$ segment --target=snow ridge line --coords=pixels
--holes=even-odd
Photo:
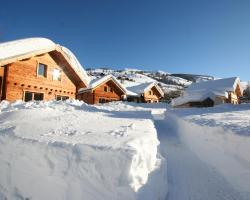
[[[250,193],[250,159],[249,155],[250,151],[250,138],[243,135],[239,135],[231,130],[226,130],[222,127],[216,126],[213,127],[204,125],[200,125],[194,122],[189,121],[182,118],[171,111],[167,113],[168,120],[170,120],[172,127],[178,134],[183,143],[187,145],[200,159],[212,167],[220,174],[238,191],[242,194],[244,199],[249,199]]]
[[[10,199],[27,198],[32,198],[33,195],[29,188],[36,188],[35,181],[44,179],[38,175],[40,173],[44,176],[49,176],[55,179],[60,179],[65,186],[63,194],[71,197],[66,199],[71,199],[74,186],[67,181],[72,179],[78,182],[82,182],[82,190],[85,186],[86,182],[90,182],[87,190],[94,189],[101,194],[95,195],[95,199],[109,199],[113,200],[122,199],[146,199],[151,200],[157,194],[159,199],[163,200],[166,190],[164,187],[166,174],[166,165],[163,158],[158,153],[155,167],[144,181],[141,179],[142,175],[140,171],[136,172],[142,167],[140,162],[143,160],[143,147],[141,153],[132,148],[124,149],[119,149],[105,148],[82,144],[74,144],[62,142],[43,142],[33,139],[16,136],[14,132],[15,127],[6,128],[6,134],[1,134],[0,139],[1,146],[0,149],[0,157],[2,161],[0,165],[0,170],[5,172],[0,179],[6,179],[8,183],[7,187],[0,180],[0,192],[4,198]],[[83,175],[80,168],[83,167],[85,173],[93,169],[91,176]],[[88,163],[93,162],[93,166],[98,165],[95,167],[84,167],[83,160]],[[49,184],[51,188],[55,187],[56,182],[51,179],[53,184],[51,185],[44,181],[43,187],[48,189],[49,186],[45,187],[45,184]],[[64,199],[62,196],[52,195],[54,196],[44,196],[46,198]],[[43,196],[47,192],[42,190],[38,196]],[[16,176],[22,177],[20,182],[16,180]],[[85,160],[84,153],[91,155]],[[99,190],[103,185],[107,185],[105,189]],[[101,159],[106,165],[101,167]],[[114,168],[110,168],[110,163],[114,163]],[[28,165],[30,167],[26,170],[22,167]],[[81,194],[80,198],[86,198],[85,194]],[[105,162],[107,158],[116,158]],[[95,174],[95,169],[102,172]],[[93,199],[92,195],[87,199]],[[26,158],[28,153],[32,154]],[[104,171],[108,168],[108,173]],[[93,179],[97,180],[93,184]],[[153,187],[155,191],[151,192]],[[96,155],[100,158],[95,158]],[[144,164],[147,164],[145,159]]]

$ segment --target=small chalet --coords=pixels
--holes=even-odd
[[[90,82],[87,88],[82,88],[78,91],[78,95],[77,98],[89,104],[105,103],[113,101],[118,101],[122,100],[126,98],[126,90],[121,84],[114,76],[110,75],[107,75],[100,78],[95,79],[91,81]]]
[[[238,104],[240,103],[239,98],[243,93],[240,82],[240,79],[236,77],[231,77],[233,78],[229,78],[213,80],[196,83],[191,84],[184,92],[181,96],[172,100],[172,106],[177,107],[209,107],[220,104],[227,103]]]
[[[141,103],[158,103],[160,99],[164,96],[164,94],[160,87],[158,86],[156,82],[152,82],[148,83],[143,83],[135,86],[129,87],[127,87],[127,101]]]
[[[29,101],[34,100],[51,100],[55,99],[60,100],[64,100],[70,98],[76,98],[76,93],[79,88],[87,87],[89,78],[76,58],[71,51],[64,47],[54,43],[50,40],[43,38],[28,38],[30,39],[25,39],[2,43],[0,45],[0,100],[6,100],[10,101],[19,100]]]

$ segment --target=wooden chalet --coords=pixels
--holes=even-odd
[[[143,83],[135,86],[129,87],[127,87],[127,101],[131,102],[144,103],[158,103],[160,100],[164,95],[164,94],[160,87],[155,82],[152,82],[148,83]]]
[[[213,80],[196,83],[191,84],[183,93],[179,98],[173,99],[171,103],[173,107],[212,107],[212,106],[225,103],[238,104],[240,103],[240,97],[242,96],[243,92],[242,87],[241,89],[240,79],[236,77],[231,77],[233,78],[229,78]]]
[[[0,44],[0,100],[6,100],[10,101],[21,100],[27,101],[36,100],[51,100],[55,99],[60,100],[64,100],[70,98],[76,98],[76,93],[79,88],[87,87],[88,83],[88,77],[80,64],[74,55],[66,48],[56,44],[50,40],[43,38],[31,38],[27,39],[19,40],[3,43]]]
[[[90,82],[87,88],[83,88],[78,91],[78,95],[77,98],[89,104],[105,103],[113,101],[118,101],[122,100],[126,98],[126,90],[121,84],[114,76],[110,75],[107,75],[100,78],[95,79],[91,81]]]

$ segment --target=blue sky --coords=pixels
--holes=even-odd
[[[39,1],[17,0],[15,1],[2,1],[0,8],[0,42],[29,37],[46,37],[71,49],[76,55],[84,67],[93,67],[108,66],[114,68],[123,68],[127,67],[154,70],[162,70],[173,73],[184,73],[207,74],[219,77],[239,76],[244,80],[250,80],[250,0],[165,0],[92,0],[86,1],[82,0]]]

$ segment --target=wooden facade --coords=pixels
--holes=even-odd
[[[162,96],[158,90],[158,89],[154,86],[148,90],[145,93],[144,91],[143,97],[143,101],[149,103],[158,103],[159,101],[162,97]]]
[[[231,92],[228,93],[228,97],[229,95],[228,99],[229,103],[235,104],[239,104],[240,102],[240,98],[243,94],[240,88],[240,86],[241,85],[237,84],[235,91]]]
[[[127,99],[129,102],[146,103],[158,103],[163,96],[162,95],[156,87],[154,84],[153,86],[148,89],[144,92],[137,95],[138,96],[132,95],[128,96]]]
[[[16,100],[42,100],[65,99],[70,98],[75,99],[77,90],[82,87],[86,87],[85,83],[79,79],[79,78],[62,54],[55,50],[50,52],[49,52],[38,55],[34,55],[25,58],[21,60],[14,60],[7,64],[0,67],[0,94],[1,100],[15,101]],[[41,74],[40,67],[44,69],[42,75]]]
[[[112,80],[114,79],[110,79],[106,81],[101,83],[95,87],[79,92],[77,98],[80,100],[82,100],[87,103],[90,104],[105,103],[113,101],[118,101],[123,100],[123,99],[126,94],[124,90],[119,87],[115,81]]]

